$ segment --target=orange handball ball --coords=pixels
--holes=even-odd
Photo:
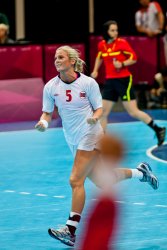
[[[119,161],[123,158],[124,152],[124,146],[120,139],[112,135],[108,134],[104,134],[100,141],[100,145],[101,155],[108,158],[109,159],[115,161]]]

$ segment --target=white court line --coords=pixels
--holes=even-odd
[[[151,151],[157,147],[157,145],[154,146],[150,148],[146,151],[147,156],[148,156],[153,159],[161,162],[167,164],[167,161],[160,159],[157,157],[153,155],[152,155]],[[162,144],[165,145],[167,144],[167,143]]]
[[[60,196],[62,195],[58,196],[52,196],[55,198],[65,198],[65,196]]]
[[[14,190],[5,190],[1,192],[8,193],[17,193],[21,195],[31,195],[29,194],[41,197],[46,197],[49,195],[40,193],[35,194],[29,193],[31,192],[26,192],[24,191],[18,192]],[[66,197],[63,195],[56,195],[51,197],[55,198],[63,199]]]
[[[26,195],[30,195],[32,193],[26,192],[19,192],[19,194]]]
[[[138,205],[147,205],[144,203],[140,202],[136,202],[131,204]]]
[[[167,205],[157,205],[159,204],[155,205],[155,207],[165,207],[166,209]]]
[[[42,194],[38,193],[40,194],[35,194],[36,196],[45,197],[49,195],[45,194]]]
[[[21,195],[31,195],[29,194],[41,197],[50,197],[46,194],[45,194],[37,193],[39,194],[34,194],[27,192],[21,191],[23,192],[17,192],[14,190],[5,190],[1,192],[8,193],[14,193],[18,194],[17,193]],[[116,203],[125,204],[132,205],[147,206],[147,204],[143,202],[131,202],[120,200],[115,200]],[[52,198],[64,199],[67,197],[63,195],[56,195],[51,197],[54,197]],[[154,204],[156,205],[152,205],[152,207],[158,207],[167,208],[167,205],[159,204]],[[94,200],[99,200],[97,199],[91,199]]]
[[[4,190],[4,192],[9,193],[13,193],[17,191],[13,190]]]

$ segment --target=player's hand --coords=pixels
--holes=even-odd
[[[118,61],[119,60],[115,60],[114,59],[113,64],[116,69],[121,69],[122,67],[122,62]]]
[[[35,125],[35,129],[36,129],[41,132],[43,132],[47,129],[46,128],[42,122],[40,121]]]
[[[97,71],[93,71],[91,74],[91,77],[95,79],[98,77],[98,72]]]
[[[153,30],[147,29],[146,32],[147,36],[150,37],[154,37],[156,35],[158,35],[154,33],[156,32],[151,31]]]
[[[91,117],[87,119],[87,123],[91,125],[96,124],[98,120],[98,118],[92,117]]]

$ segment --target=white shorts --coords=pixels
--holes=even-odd
[[[102,133],[100,134],[88,134],[83,137],[79,143],[80,144],[74,145],[67,142],[68,145],[74,157],[75,157],[77,150],[93,151],[95,149],[99,149],[99,141],[101,137],[104,134]]]

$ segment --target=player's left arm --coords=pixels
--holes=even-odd
[[[101,108],[97,108],[99,109],[94,110],[93,116],[87,119],[87,122],[90,124],[96,124],[99,119],[101,118],[103,111],[103,109]]]
[[[35,127],[38,131],[43,132],[48,128],[49,124],[50,123],[52,118],[52,114],[54,110],[54,100],[50,93],[50,91],[49,84],[46,84],[43,91],[43,108],[42,110],[43,112],[41,116],[39,121],[38,122],[35,126]]]
[[[163,30],[165,21],[165,17],[161,7],[159,3],[155,1],[154,3],[156,11],[157,11],[157,17],[159,25],[159,26],[158,30],[160,34]]]
[[[89,124],[93,124],[97,123],[97,122],[101,117],[103,112],[102,105],[102,98],[101,93],[99,87],[99,86],[95,80],[93,78],[91,82],[90,81],[88,92],[89,100],[92,106],[93,110],[93,116],[87,119],[87,121]]]
[[[165,20],[163,12],[161,11],[162,12],[158,12],[157,14],[159,25],[159,29],[160,33],[163,31],[164,25]]]
[[[125,40],[124,39],[122,43],[123,47],[123,52],[127,58],[127,59],[122,62],[122,67],[129,66],[130,66],[136,63],[137,61],[137,56],[135,52],[128,42]]]

